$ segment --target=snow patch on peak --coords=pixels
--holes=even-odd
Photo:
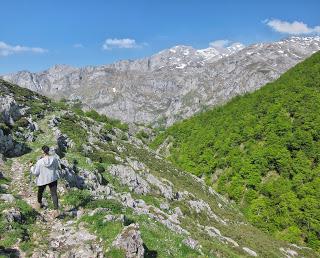
[[[188,65],[183,63],[175,67],[178,69],[182,69],[186,67]]]

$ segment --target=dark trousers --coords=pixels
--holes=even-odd
[[[58,208],[58,204],[57,187],[57,181],[55,181],[48,184],[46,185],[38,186],[38,194],[37,196],[38,202],[41,206],[42,202],[42,199],[44,191],[47,185],[48,186],[49,186],[53,203],[55,209],[57,210]]]

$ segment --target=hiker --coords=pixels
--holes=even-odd
[[[54,207],[55,210],[54,215],[55,217],[59,216],[59,210],[57,190],[57,182],[59,178],[59,170],[61,170],[60,161],[56,154],[50,156],[50,148],[45,145],[42,148],[43,154],[42,158],[37,161],[35,165],[30,168],[30,172],[37,177],[36,179],[36,183],[38,187],[38,192],[37,196],[38,204],[37,206],[39,209],[45,207],[42,203],[42,199],[45,188],[49,186]]]

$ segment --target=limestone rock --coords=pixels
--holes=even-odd
[[[190,237],[187,238],[182,241],[185,245],[186,245],[190,247],[190,248],[195,250],[196,248],[197,250],[198,245],[198,241],[197,241]]]
[[[0,189],[5,190],[5,191],[9,190],[9,185],[5,184],[0,184]],[[1,175],[0,178],[1,180]]]
[[[158,188],[161,194],[162,195],[166,198],[170,200],[172,200],[174,195],[173,192],[172,187],[169,185],[159,180],[158,178],[151,174],[147,174],[146,179],[149,183]]]
[[[132,224],[130,225],[125,227],[122,231],[117,237],[112,244],[116,248],[125,250],[126,254],[126,258],[140,258],[144,257],[145,250],[143,244],[140,231],[139,228],[139,224]]]
[[[144,194],[150,192],[150,187],[148,183],[138,174],[134,171],[131,167],[123,165],[114,165],[109,170],[110,174],[119,178],[122,184],[129,186],[132,190],[138,194]]]
[[[125,219],[124,215],[123,214],[119,215],[115,215],[109,214],[105,216],[103,222],[119,222],[124,223]]]
[[[11,194],[0,194],[0,200],[10,203],[14,202],[15,200],[14,196]]]
[[[284,254],[286,258],[291,258],[298,257],[299,255],[296,251],[289,248],[280,248],[280,251]]]
[[[256,257],[258,256],[256,252],[252,250],[247,247],[243,247],[242,249],[248,254],[251,256]]]
[[[169,204],[167,203],[161,203],[160,205],[160,209],[165,210],[169,210],[170,208]]]
[[[6,95],[4,96],[0,96],[0,122],[2,122],[8,125],[13,126],[15,121],[19,119],[21,116],[22,115],[21,108],[16,102],[12,96]]]
[[[219,217],[212,211],[210,206],[205,202],[202,200],[191,200],[187,202],[191,205],[189,206],[197,212],[195,213],[199,213],[203,212],[207,213],[208,216],[215,219],[217,221],[225,225],[227,225],[227,222]]]

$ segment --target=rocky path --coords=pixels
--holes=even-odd
[[[30,205],[35,208],[36,202],[36,197],[34,193],[32,192],[28,182],[24,175],[24,171],[27,169],[19,162],[19,159],[13,159],[13,162],[11,168],[11,174],[12,182],[11,186],[13,191],[17,191],[17,195],[18,195]]]
[[[36,258],[45,257],[49,258],[66,257],[103,257],[103,249],[100,244],[97,243],[97,237],[88,232],[82,224],[77,225],[76,218],[68,220],[61,218],[54,218],[52,215],[52,211],[48,209],[42,209],[38,211],[36,226],[37,230],[33,233],[31,241],[38,244],[31,257]],[[28,170],[26,165],[22,164],[18,158],[12,160],[11,177],[12,178],[11,187],[14,193],[35,209],[37,203],[36,196],[36,188],[31,189],[29,183],[29,177],[24,174]],[[26,255],[20,249],[21,257],[26,257]]]

